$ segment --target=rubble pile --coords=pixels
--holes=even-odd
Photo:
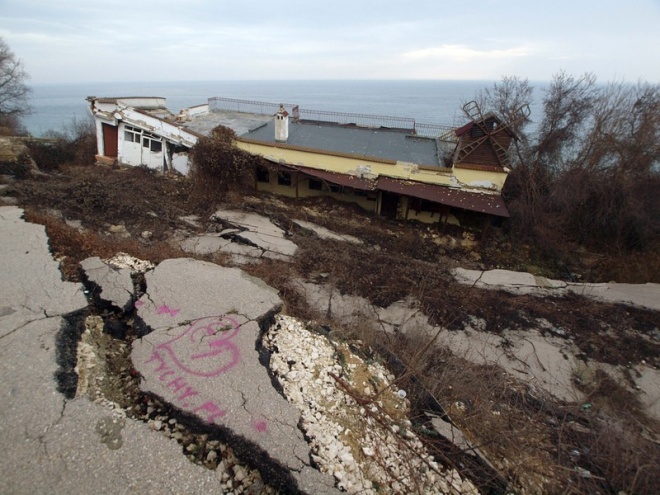
[[[366,362],[351,352],[346,345],[334,345],[328,339],[309,331],[296,319],[279,314],[275,323],[265,335],[263,343],[272,353],[270,360],[271,370],[281,385],[287,398],[301,410],[301,425],[312,446],[312,458],[322,471],[333,475],[338,487],[350,493],[377,494],[387,487],[386,492],[395,494],[424,493],[478,494],[478,490],[454,470],[444,468],[434,461],[413,431],[406,414],[409,406],[404,391],[395,390],[392,384],[394,377],[380,364]]]

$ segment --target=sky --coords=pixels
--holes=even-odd
[[[478,0],[472,1],[418,0],[179,0],[0,0],[0,34],[31,76],[31,84],[103,82],[255,80],[389,80],[393,79],[458,80],[497,80],[504,76],[516,76],[534,81],[547,81],[562,70],[576,76],[592,72],[600,82],[660,82],[660,0],[545,0]]]

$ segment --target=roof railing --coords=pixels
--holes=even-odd
[[[446,140],[455,140],[453,133],[453,127],[446,125],[416,123],[415,119],[403,117],[338,112],[319,110],[301,109],[298,105],[285,103],[279,104],[249,100],[237,99],[222,97],[210,97],[208,101],[210,111],[231,111],[243,113],[250,113],[264,115],[274,115],[283,106],[292,117],[305,121],[311,121],[331,123],[342,125],[354,125],[358,127],[401,129],[423,137]]]

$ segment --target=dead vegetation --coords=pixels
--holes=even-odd
[[[477,243],[458,241],[450,246],[434,242],[442,233],[367,216],[352,207],[319,199],[291,205],[281,199],[249,200],[249,207],[291,228],[300,251],[293,264],[269,260],[244,268],[279,289],[288,313],[332,328],[335,336],[356,341],[402,363],[398,385],[410,391],[417,415],[415,423],[421,432],[428,431],[428,396],[433,398],[493,465],[494,471],[431,434],[424,437],[444,462],[470,473],[483,493],[503,493],[501,480],[526,493],[618,493],[653,493],[657,480],[658,446],[640,433],[657,430],[627,391],[603,375],[588,389],[590,409],[585,411],[580,404],[563,404],[542,395],[493,366],[479,366],[427,345],[429,340],[409,335],[384,338],[382,332],[368,326],[343,328],[310,307],[295,287],[295,279],[315,279],[321,275],[340,292],[365,297],[375,305],[385,306],[408,296],[416,297],[433,322],[457,329],[476,316],[486,322],[485,331],[498,333],[507,328],[532,329],[539,317],[550,321],[554,327],[566,329],[566,338],[572,338],[586,356],[611,364],[639,363],[643,359],[658,366],[659,347],[649,334],[660,327],[658,314],[628,307],[591,302],[577,296],[565,298],[540,298],[469,289],[455,284],[448,273],[449,266],[483,263]],[[78,262],[89,256],[110,257],[120,250],[154,262],[185,254],[165,241],[182,226],[179,216],[193,213],[206,214],[209,206],[190,205],[190,184],[182,178],[158,176],[144,169],[109,169],[97,167],[65,167],[56,174],[14,182],[15,194],[27,208],[27,219],[46,225],[54,252],[61,257],[65,273],[74,280],[78,275]],[[359,236],[366,244],[354,245],[324,241],[291,227],[288,218],[303,216],[336,231]],[[130,236],[111,234],[108,227],[122,223]],[[81,219],[84,229],[68,226],[63,220]],[[153,235],[147,240],[140,234],[149,229]]]
[[[513,235],[531,245],[548,259],[562,260],[568,271],[582,275],[586,279],[595,278],[635,283],[656,282],[660,279],[658,250],[660,231],[660,177],[658,166],[660,162],[660,85],[644,83],[633,84],[619,83],[599,84],[591,73],[576,78],[563,72],[556,75],[544,93],[542,115],[532,116],[539,125],[535,133],[526,136],[524,122],[516,130],[521,138],[512,159],[512,168],[503,191],[511,216],[510,228]],[[529,102],[532,93],[528,80],[508,78],[481,93],[481,104],[506,116],[521,102]],[[580,261],[588,267],[580,270]]]
[[[545,229],[557,227],[554,219],[521,238],[516,235],[529,222],[546,219],[559,211],[557,218],[566,220],[564,207],[576,207],[567,196],[562,207],[554,210],[528,189],[539,186],[543,195],[550,183],[545,175],[531,181],[529,174],[542,173],[532,167],[521,167],[516,180],[529,181],[514,199],[522,210],[531,205],[533,208],[518,219],[513,236],[494,228],[486,240],[473,232],[405,224],[367,215],[354,206],[315,198],[296,202],[266,196],[248,197],[251,181],[236,173],[250,160],[242,154],[235,154],[222,139],[197,149],[209,165],[193,170],[192,181],[177,176],[159,176],[145,168],[111,169],[97,166],[67,166],[64,161],[48,169],[48,172],[11,181],[9,191],[26,210],[26,219],[46,226],[53,251],[61,261],[64,273],[71,280],[79,280],[79,262],[90,256],[110,257],[120,251],[154,262],[187,255],[169,240],[179,233],[191,233],[195,228],[180,218],[194,213],[205,219],[221,201],[268,216],[289,232],[300,249],[292,264],[269,259],[243,268],[279,290],[287,313],[332,330],[333,337],[354,345],[368,359],[385,359],[399,376],[396,384],[409,392],[415,415],[414,428],[444,463],[467,473],[483,493],[654,493],[660,484],[659,424],[645,415],[636,395],[604,372],[597,372],[593,380],[581,384],[587,399],[581,403],[562,402],[515,378],[496,365],[477,365],[432,344],[432,337],[412,334],[386,334],[365,319],[347,328],[310,306],[296,285],[301,280],[322,280],[340,293],[363,297],[373,305],[384,306],[412,296],[433,324],[458,331],[476,318],[484,322],[482,331],[501,335],[506,330],[528,331],[538,328],[538,320],[549,321],[549,329],[541,330],[571,341],[581,350],[579,357],[621,367],[645,363],[660,367],[660,314],[620,305],[603,304],[577,296],[560,298],[518,296],[456,285],[448,271],[452,267],[527,270],[555,278],[607,281],[610,275],[620,273],[628,277],[618,280],[658,281],[660,256],[639,249],[650,249],[657,241],[652,229],[639,238],[645,243],[627,243],[632,238],[622,230],[612,249],[589,252],[586,247],[574,249],[580,239],[572,238],[569,243],[562,230],[547,243],[537,242]],[[308,220],[340,233],[357,236],[365,242],[361,245],[323,241],[290,223],[292,218]],[[460,447],[432,432],[429,412],[458,424],[472,448]],[[217,183],[214,174],[229,162],[231,173]],[[577,230],[590,216],[569,224]],[[472,454],[475,448],[489,460],[486,462]],[[596,242],[586,244],[594,251],[602,245]]]

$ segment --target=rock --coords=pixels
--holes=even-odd
[[[157,395],[172,406],[193,415],[197,421],[226,428],[242,440],[243,455],[248,455],[268,473],[279,472],[279,478],[269,477],[268,482],[275,485],[297,484],[301,491],[311,493],[336,493],[331,479],[302,461],[309,458],[309,447],[298,427],[300,412],[274,389],[268,371],[261,363],[256,349],[260,335],[260,321],[281,307],[281,302],[273,288],[237,269],[189,259],[171,259],[163,262],[146,275],[147,292],[136,304],[138,315],[153,331],[134,342],[131,357],[134,365],[144,378],[140,383],[141,390]]]
[[[87,278],[102,289],[98,296],[100,299],[122,310],[127,309],[132,304],[133,292],[133,283],[130,270],[123,268],[115,268],[105,263],[98,257],[93,257],[85,259],[81,263],[81,267],[84,271]]]
[[[112,225],[108,228],[108,232],[115,234],[117,234],[121,237],[126,238],[131,237],[131,235],[127,230],[125,226],[120,224],[121,225]]]

